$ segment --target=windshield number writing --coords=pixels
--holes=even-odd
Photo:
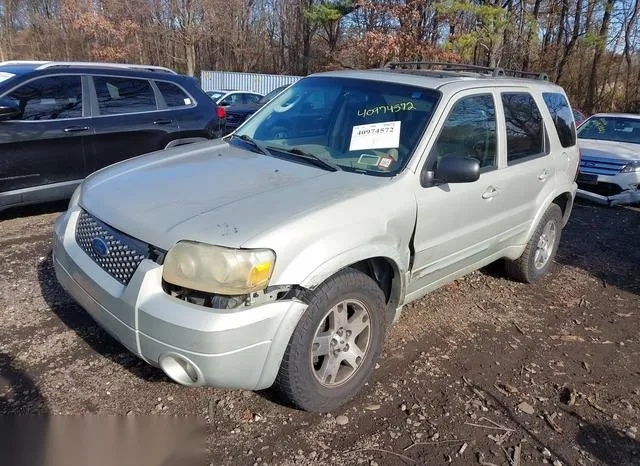
[[[396,104],[380,106],[368,109],[358,110],[357,115],[364,118],[370,116],[389,113],[396,113],[402,111],[407,111],[416,110],[415,105],[411,102],[405,102]]]

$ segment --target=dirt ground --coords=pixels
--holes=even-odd
[[[499,264],[472,274],[407,307],[399,323],[390,330],[384,352],[368,386],[350,404],[330,415],[305,413],[280,404],[268,391],[259,393],[202,388],[184,388],[170,381],[161,371],[144,364],[104,332],[63,291],[55,280],[50,258],[52,223],[65,206],[58,204],[7,212],[0,217],[0,414],[36,414],[198,415],[207,420],[211,464],[445,464],[518,465],[547,463],[557,465],[640,464],[640,208],[607,208],[579,203],[563,236],[553,274],[543,282],[528,286],[504,279]]]

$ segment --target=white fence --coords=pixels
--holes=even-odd
[[[301,78],[297,76],[231,72],[215,71],[201,71],[201,86],[204,91],[223,89],[250,91],[266,94],[277,87],[294,83]]]

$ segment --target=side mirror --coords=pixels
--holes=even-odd
[[[20,115],[21,111],[19,105],[15,102],[10,100],[6,100],[2,99],[4,100],[0,100],[0,120],[6,120],[14,118]]]
[[[478,181],[480,173],[480,164],[478,160],[474,158],[463,156],[446,156],[441,159],[434,171],[424,169],[420,176],[422,186],[427,187],[436,184],[461,183],[466,183]]]

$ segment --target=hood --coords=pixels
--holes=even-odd
[[[83,184],[80,205],[105,223],[134,237],[161,248],[168,249],[178,241],[187,239],[232,247],[240,247],[250,239],[285,225],[287,221],[386,183],[390,179],[345,172],[328,172],[316,167],[255,153],[217,141],[194,144],[158,152],[128,160],[102,170],[89,177]]]
[[[586,139],[578,139],[581,155],[585,157],[591,157],[606,158],[629,161],[640,160],[640,144],[629,143],[601,140]]]
[[[248,104],[241,104],[231,105],[225,108],[227,113],[236,114],[244,114],[251,113],[256,111],[262,107],[262,105],[255,103]]]

